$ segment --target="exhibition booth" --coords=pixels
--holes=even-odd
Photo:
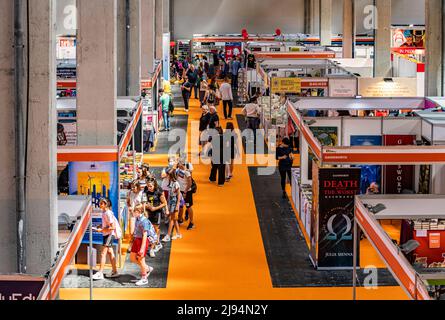
[[[394,277],[410,298],[414,300],[443,300],[445,296],[445,216],[443,209],[445,205],[445,196],[433,195],[368,195],[366,196],[356,196],[355,201],[354,238],[358,238],[358,229],[362,230]],[[382,226],[381,221],[399,221],[401,226],[399,239],[395,239],[386,232]],[[356,298],[356,275],[354,271],[353,278],[353,297]],[[354,247],[354,258],[358,255],[357,247]]]
[[[101,225],[101,213],[96,211],[99,206],[100,198],[105,197],[111,199],[113,212],[125,233],[128,220],[125,203],[130,183],[141,173],[143,161],[143,154],[138,152],[136,148],[136,139],[140,137],[141,123],[143,111],[142,102],[136,102],[132,100],[136,108],[131,114],[124,114],[129,118],[122,124],[127,123],[118,138],[119,144],[115,146],[93,147],[71,146],[61,146],[58,150],[58,168],[63,169],[59,179],[59,190],[65,190],[65,194],[76,196],[92,196],[93,214],[93,226]],[[83,239],[76,257],[76,264],[88,264],[87,254],[88,234]],[[93,231],[93,245],[102,245],[103,235]],[[121,240],[114,243],[117,250],[120,264],[121,254],[120,256]],[[94,257],[99,253],[95,252]],[[60,181],[64,182],[62,186]]]
[[[434,166],[445,164],[445,147],[426,142],[431,135],[431,126],[427,126],[424,118],[415,115],[415,111],[422,111],[426,104],[424,98],[336,98],[332,99],[314,98],[302,98],[294,103],[287,101],[288,114],[291,120],[288,125],[300,134],[301,158],[301,168],[294,170],[292,189],[292,198],[296,208],[302,228],[310,240],[311,260],[317,269],[353,268],[352,250],[354,242],[351,233],[351,222],[353,218],[354,196],[360,194],[387,194],[420,193],[424,194],[437,193],[434,182]],[[359,110],[366,111],[367,117],[347,116],[325,116],[311,117],[305,116],[308,110],[315,110],[328,114],[329,110],[355,112]],[[380,110],[380,115],[374,110]]]

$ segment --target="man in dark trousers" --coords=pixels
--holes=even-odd
[[[194,65],[192,64],[190,64],[189,69],[188,69],[186,74],[189,82],[194,90],[195,95],[195,99],[198,99],[198,91],[199,89],[197,84],[198,82],[198,73]],[[191,91],[190,94],[191,96]]]
[[[188,80],[187,75],[184,80],[185,80],[184,84],[181,87],[182,95],[184,103],[185,111],[188,112],[189,110],[189,102],[191,94],[192,86],[190,82]]]

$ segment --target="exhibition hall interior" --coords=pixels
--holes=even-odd
[[[445,1],[434,0],[0,0],[0,44],[0,144],[0,207],[0,300],[144,300],[148,301],[319,300],[445,300],[445,71]]]

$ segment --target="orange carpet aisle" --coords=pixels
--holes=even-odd
[[[321,288],[277,289],[273,288],[264,249],[247,167],[246,165],[240,165],[235,168],[235,178],[222,189],[208,181],[210,167],[206,165],[195,165],[194,177],[198,184],[198,192],[195,196],[195,216],[196,230],[186,231],[186,225],[182,226],[184,239],[173,242],[166,289],[140,288],[136,289],[94,289],[94,299],[111,299],[118,300],[127,299],[150,300],[186,300],[201,299],[205,300],[276,299],[352,299],[352,288]],[[375,290],[358,289],[358,299],[407,299],[401,288],[393,287],[386,287]],[[88,299],[89,295],[88,289],[61,289],[60,299]],[[145,160],[152,166],[165,166],[167,160],[166,156],[146,156]],[[195,99],[189,116],[189,125],[200,118],[200,109]],[[237,126],[236,119],[232,122]]]

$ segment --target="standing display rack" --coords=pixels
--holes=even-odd
[[[382,196],[375,195],[371,196],[356,196],[355,203],[354,236],[357,239],[358,231],[358,227],[362,230],[391,272],[394,277],[410,298],[414,300],[425,300],[438,299],[445,292],[444,288],[445,282],[445,269],[439,269],[431,268],[423,269],[415,266],[407,260],[403,251],[406,251],[407,246],[398,246],[394,242],[384,230],[379,222],[383,220],[402,220],[445,219],[445,214],[443,210],[445,206],[445,196],[431,195],[396,195],[398,196],[386,195]],[[353,298],[356,299],[356,273],[354,270],[353,279]],[[358,255],[356,246],[354,249],[354,258]],[[379,206],[381,210],[376,210]]]

